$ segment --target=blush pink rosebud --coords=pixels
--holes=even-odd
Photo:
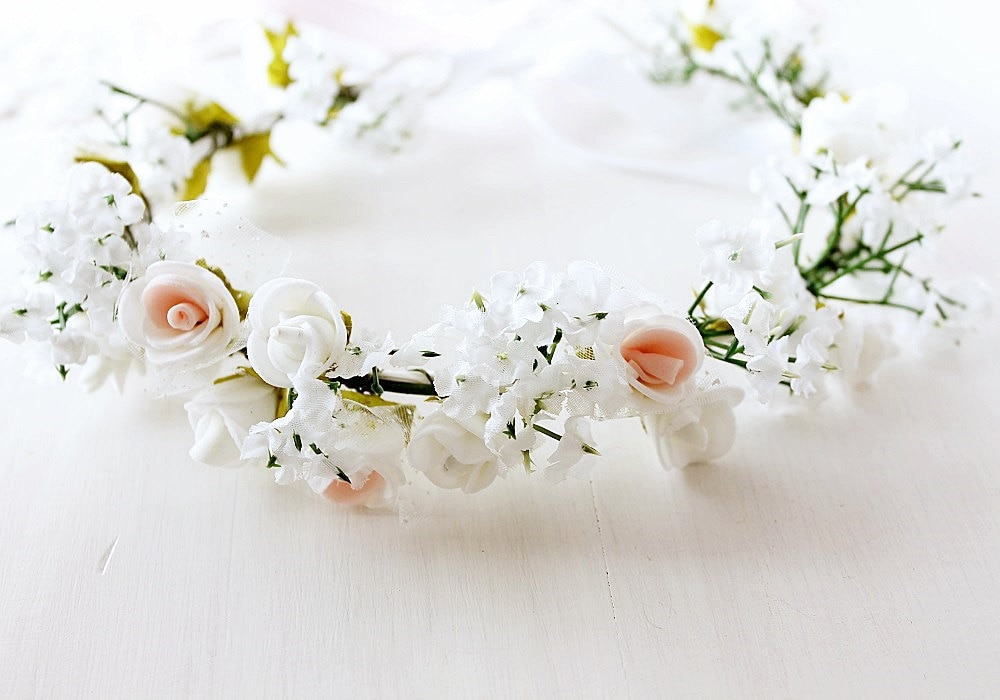
[[[660,401],[671,401],[701,367],[705,353],[703,340],[694,325],[680,317],[662,315],[628,322],[625,327],[625,334],[620,346],[620,354],[629,369],[629,382],[635,390],[650,398]]]
[[[167,364],[182,362],[206,365],[224,357],[237,336],[240,328],[240,313],[234,297],[217,275],[195,264],[175,261],[161,261],[150,265],[145,274],[127,286],[120,297],[118,311],[118,322],[127,339],[144,349],[147,359],[154,364]]]
[[[379,505],[384,502],[388,484],[384,477],[376,471],[371,471],[357,487],[341,479],[335,479],[323,490],[322,495],[328,500],[341,506],[366,506],[370,507]],[[359,480],[361,477],[351,477]]]

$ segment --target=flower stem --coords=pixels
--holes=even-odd
[[[562,440],[563,436],[543,426],[536,424],[532,424],[533,429],[541,434],[558,441]],[[580,448],[584,453],[596,456],[600,456],[600,452],[594,447],[586,443],[581,443]]]
[[[342,386],[365,393],[379,394],[383,392],[423,396],[438,396],[433,380],[429,374],[421,370],[407,370],[395,371],[378,370],[366,375],[337,380]]]
[[[708,280],[687,311],[687,317],[692,317],[695,311],[704,299],[706,295],[713,285],[713,281]]]
[[[538,424],[532,424],[532,428],[537,432],[548,437],[553,439],[557,441],[561,440],[563,436],[547,428]]]
[[[867,305],[879,305],[908,311],[913,313],[918,316],[923,315],[923,310],[915,307],[894,302],[887,301],[883,299],[873,299],[850,297],[819,293],[816,298]]]
[[[100,82],[114,93],[129,97],[143,103],[147,103],[155,106],[167,112],[185,122],[185,115],[174,107],[164,102],[141,95],[106,81]]]

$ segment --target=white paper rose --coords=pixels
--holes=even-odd
[[[144,275],[127,286],[119,298],[118,323],[124,334],[132,343],[143,348],[147,359],[154,364],[191,363],[204,366],[221,359],[230,349],[240,330],[240,314],[234,297],[219,277],[208,270],[195,264],[175,261],[161,261],[151,264]]]
[[[703,404],[686,407],[675,413],[662,414],[644,417],[644,423],[654,442],[661,465],[665,468],[682,468],[692,464],[709,462],[725,455],[732,446],[735,438],[735,419],[733,408],[742,400],[743,391],[733,388],[717,389],[707,396]]]
[[[631,321],[625,325],[625,333],[620,345],[620,353],[629,370],[628,376],[629,382],[636,391],[654,400],[668,403],[676,400],[681,390],[701,367],[705,354],[705,347],[700,334],[695,326],[684,318],[666,315],[660,315]]]
[[[252,426],[258,423],[271,421],[275,417],[278,395],[276,390],[252,375],[228,379],[212,385],[198,394],[184,405],[195,439],[189,453],[192,459],[207,465],[224,467],[237,466],[242,462],[241,450]]]
[[[496,456],[486,447],[482,433],[474,433],[441,411],[437,411],[425,419],[412,437],[408,449],[409,462],[414,469],[423,473],[437,486],[443,488],[459,488],[469,494],[478,491],[491,484],[497,474]]]
[[[247,348],[251,366],[265,382],[278,387],[292,387],[295,376],[317,377],[334,363],[345,351],[348,335],[341,311],[335,302],[316,285],[308,281],[290,278],[279,278],[265,283],[254,294],[249,304],[248,319],[250,327]]]

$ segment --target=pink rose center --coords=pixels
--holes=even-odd
[[[167,322],[172,328],[183,331],[190,330],[206,320],[208,315],[204,310],[194,304],[188,302],[184,302],[173,305],[167,312],[166,316]]]
[[[352,506],[364,504],[370,495],[382,491],[385,485],[385,480],[378,472],[372,471],[362,485],[356,489],[350,484],[340,479],[334,479],[324,491],[323,496],[330,501],[341,505]]]
[[[151,284],[143,291],[142,302],[149,318],[158,329],[184,332],[192,330],[209,318],[209,311],[206,304],[182,284],[173,282],[161,284]]]
[[[687,335],[680,331],[668,328],[648,328],[631,332],[622,342],[620,352],[627,364],[634,369],[640,382],[651,387],[672,387],[686,380],[698,365],[698,349]]]

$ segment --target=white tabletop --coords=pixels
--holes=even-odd
[[[0,695],[6,697],[720,697],[743,696],[990,697],[1000,691],[1000,459],[997,454],[1000,330],[992,319],[951,354],[899,358],[865,391],[841,395],[808,410],[765,410],[749,402],[739,408],[740,432],[733,451],[713,465],[664,473],[637,423],[602,424],[598,434],[603,457],[592,478],[551,486],[526,478],[509,478],[472,497],[441,492],[417,477],[407,491],[407,518],[341,510],[302,491],[275,486],[266,470],[217,471],[189,460],[190,433],[179,400],[149,401],[137,381],[121,395],[109,388],[95,394],[25,378],[18,348],[0,343],[2,428],[0,476]],[[757,206],[749,193],[608,168],[545,136],[524,117],[523,82],[510,72],[445,96],[429,107],[420,136],[408,150],[387,159],[347,149],[320,134],[275,136],[286,170],[268,163],[250,191],[217,186],[249,219],[290,242],[299,274],[321,283],[363,325],[403,336],[435,321],[439,304],[461,302],[496,269],[517,269],[538,258],[559,265],[575,259],[595,259],[666,295],[685,300],[698,276],[693,230],[709,218],[742,220]],[[961,206],[939,247],[943,278],[977,275],[996,283],[1000,180],[995,169],[997,96],[988,69],[1000,65],[1000,51],[969,0],[929,9],[884,0],[852,3],[833,20],[835,44],[862,57],[883,56],[875,77],[897,77],[912,90],[920,122],[951,122],[984,164],[976,186],[986,197]],[[0,143],[8,153],[34,152],[33,130],[12,117],[0,124]],[[3,213],[13,212],[29,160],[5,160]]]

